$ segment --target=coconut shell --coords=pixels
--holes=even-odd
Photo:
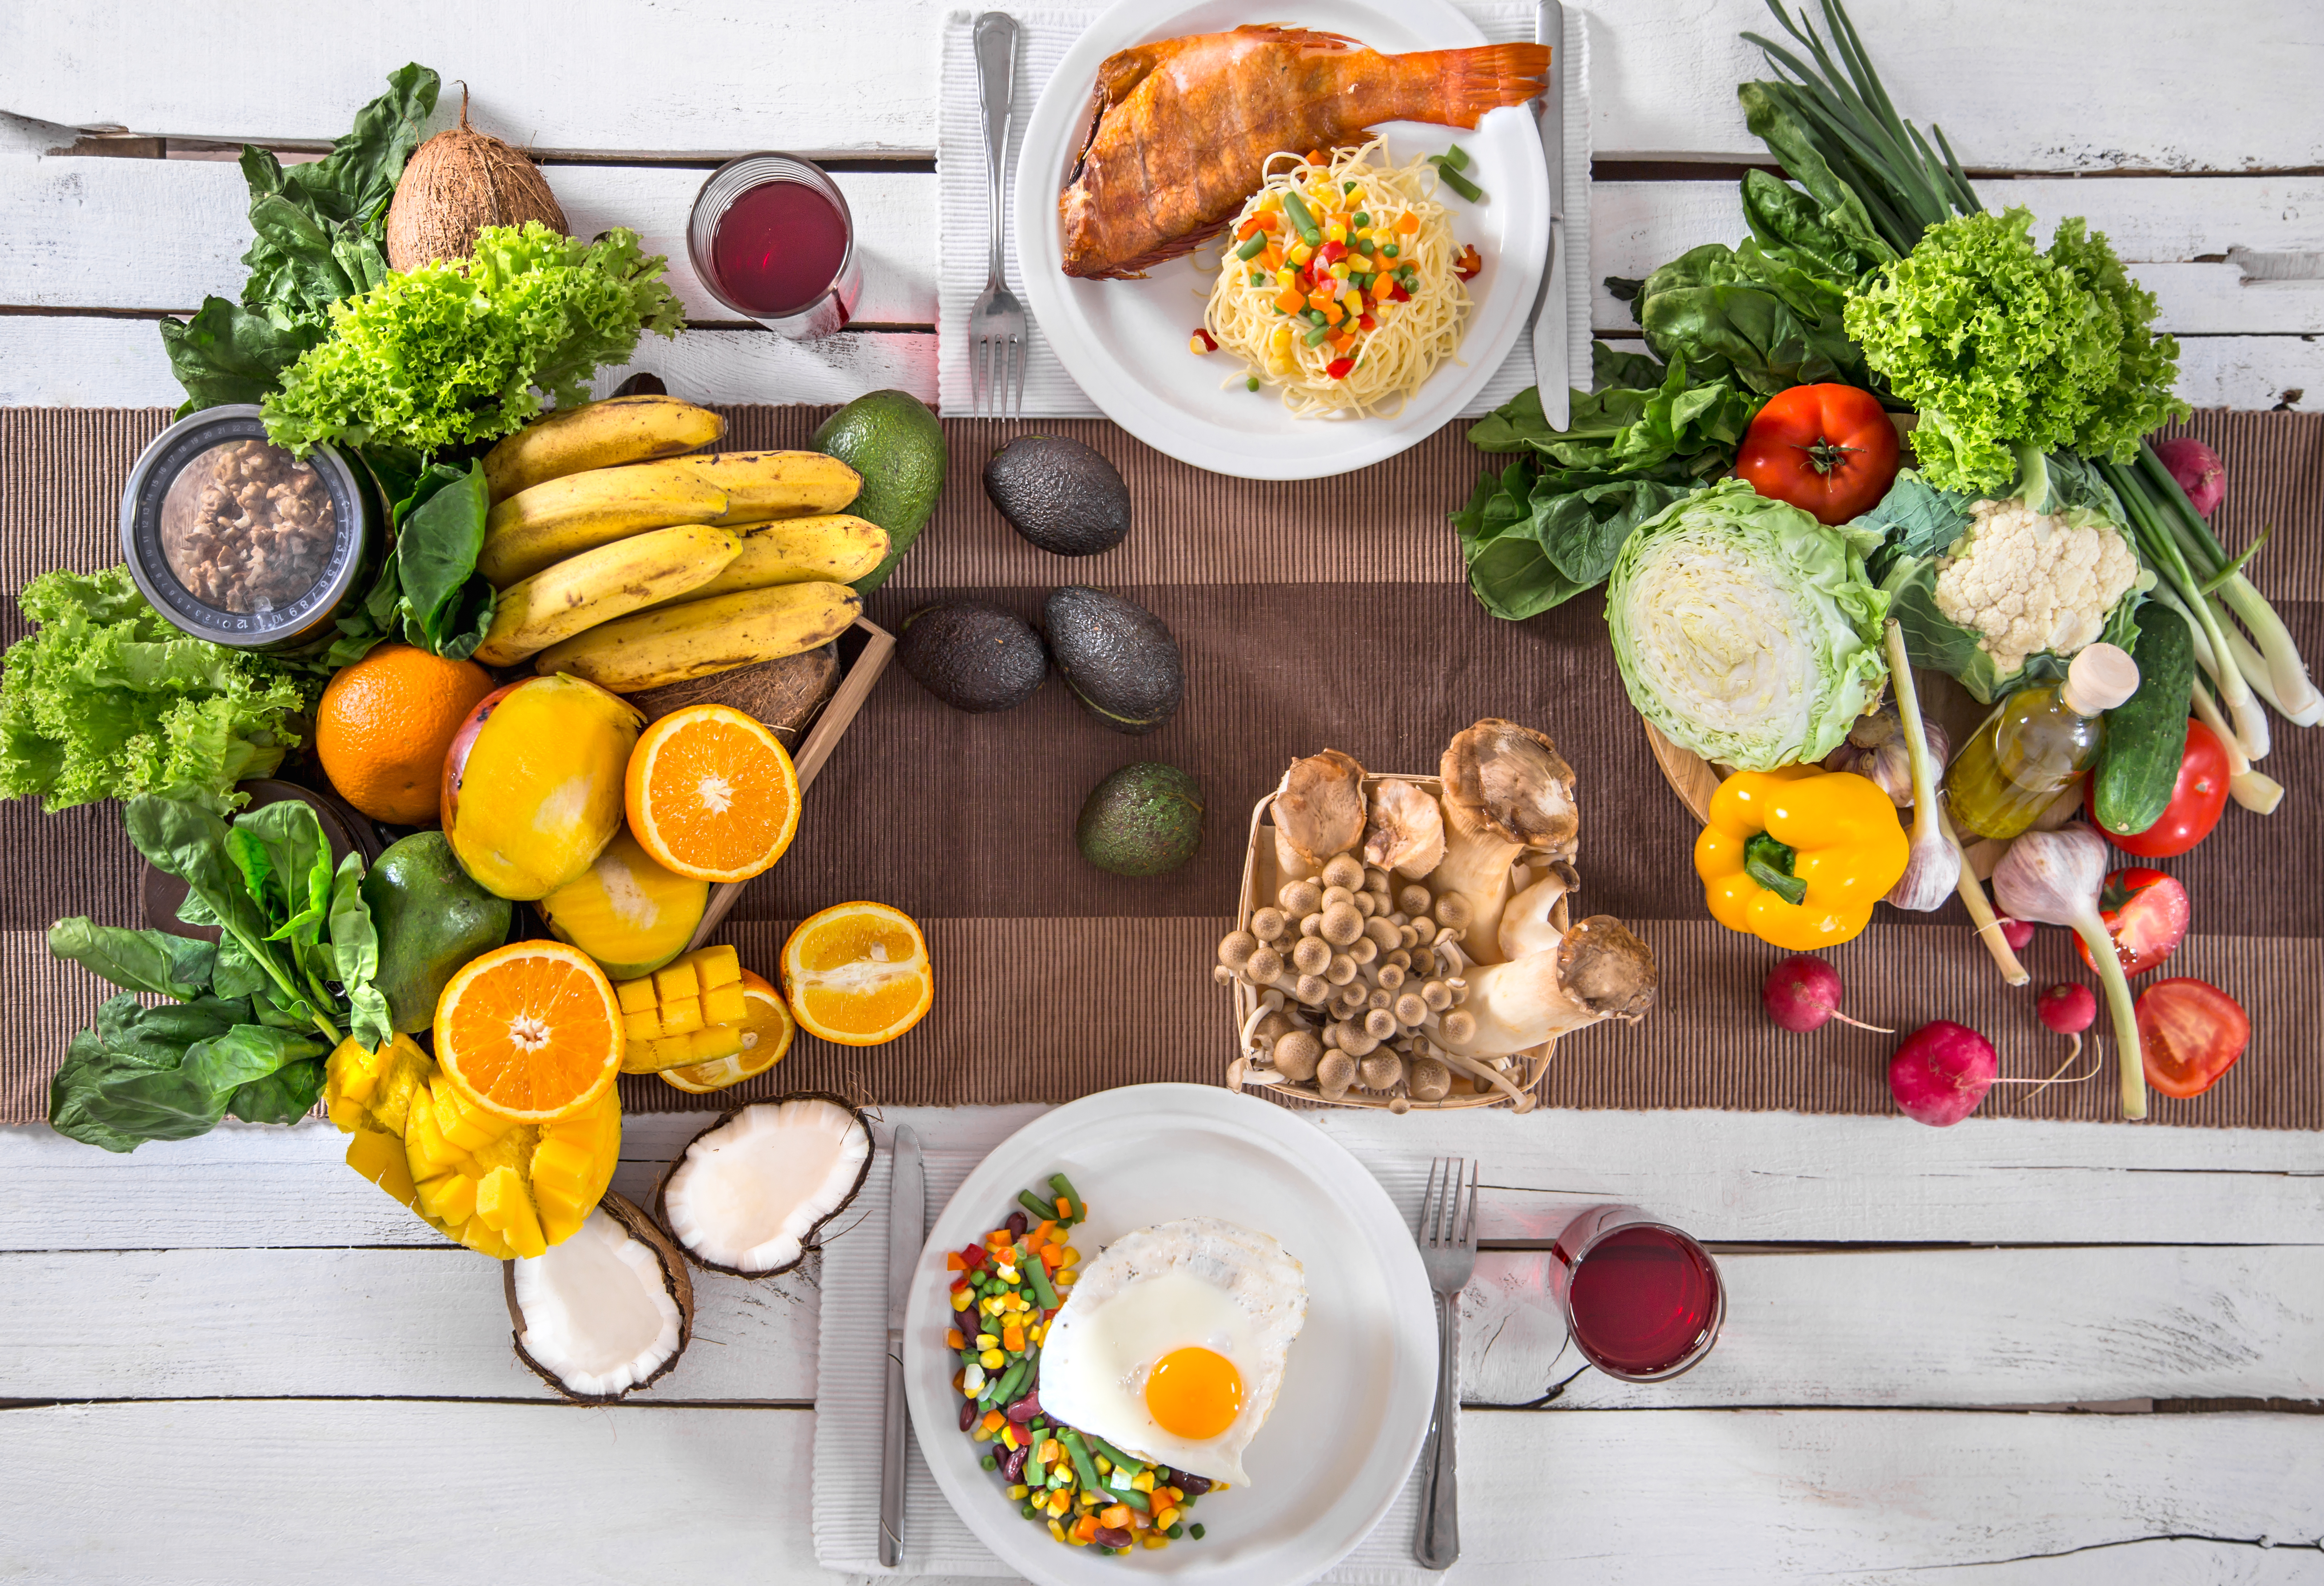
[[[704,1269],[752,1281],[777,1277],[797,1269],[809,1254],[820,1249],[819,1233],[846,1210],[860,1193],[879,1154],[869,1120],[862,1108],[844,1098],[825,1092],[798,1092],[743,1103],[725,1111],[687,1141],[665,1169],[655,1188],[654,1213],[660,1228],[690,1263]],[[669,1184],[696,1142],[729,1123],[742,1111],[755,1106],[774,1106],[804,1100],[827,1102],[849,1112],[872,1146],[866,1153],[856,1177],[838,1203],[809,1229],[802,1240],[799,1258],[781,1267],[761,1272],[750,1272],[708,1261],[683,1244],[671,1231],[666,1204]]]
[[[542,172],[519,149],[468,126],[466,93],[464,88],[461,124],[426,141],[412,153],[396,187],[387,217],[386,246],[389,263],[397,272],[410,272],[436,260],[468,258],[479,230],[485,226],[518,226],[538,220],[561,235],[571,235],[567,220]]]
[[[551,1370],[529,1355],[521,1341],[527,1326],[514,1288],[515,1261],[503,1261],[504,1299],[512,1324],[512,1342],[518,1359],[560,1396],[572,1403],[609,1405],[660,1379],[677,1365],[690,1342],[696,1305],[691,1276],[680,1249],[651,1217],[619,1194],[608,1191],[596,1207],[619,1224],[629,1236],[648,1245],[656,1254],[666,1288],[680,1311],[680,1333],[677,1351],[645,1379],[613,1395],[582,1395],[572,1390]]]
[[[631,703],[654,720],[692,705],[715,703],[736,708],[774,730],[787,750],[796,750],[807,726],[835,690],[841,671],[835,645],[827,644],[805,652],[627,696]]]

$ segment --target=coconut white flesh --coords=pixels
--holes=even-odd
[[[642,1381],[677,1353],[680,1346],[681,1315],[654,1249],[629,1234],[603,1211],[593,1211],[575,1235],[538,1257],[515,1262],[514,1292],[526,1325],[520,1338],[525,1352],[576,1394],[595,1397],[617,1394]]]
[[[849,1110],[828,1102],[807,1099],[746,1107],[725,1124],[696,1139],[666,1185],[663,1206],[671,1230],[682,1244],[705,1261],[746,1273],[767,1272],[798,1260],[811,1230],[844,1203],[872,1148],[869,1132]]]

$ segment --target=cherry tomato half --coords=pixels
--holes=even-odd
[[[2141,866],[2114,871],[2106,876],[2100,896],[2100,918],[2110,937],[2126,976],[2135,976],[2155,967],[2166,960],[2186,936],[2190,918],[2190,900],[2182,882],[2162,871]],[[2076,934],[2075,946],[2086,966],[2096,969],[2088,945]]]
[[[1872,507],[1886,493],[1897,472],[1901,447],[1892,420],[1871,392],[1840,383],[1792,387],[1773,396],[1750,423],[1738,450],[1735,472],[1762,495],[1803,508],[1828,526],[1845,522]]]
[[[2209,834],[2218,824],[2230,795],[2230,771],[2226,750],[2215,733],[2199,719],[2190,719],[2181,767],[2165,812],[2152,826],[2133,834],[2107,831],[2098,820],[2095,809],[2095,777],[2086,784],[2084,806],[2092,825],[2120,851],[2143,858],[2172,857],[2188,852]]]
[[[2246,1010],[2225,993],[2198,978],[2173,978],[2156,982],[2140,994],[2135,1005],[2147,1084],[2163,1094],[2180,1098],[2197,1096],[2211,1087],[2241,1056],[2250,1039],[2251,1027]]]

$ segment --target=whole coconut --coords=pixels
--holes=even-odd
[[[389,263],[396,272],[410,272],[436,260],[468,258],[479,230],[485,226],[517,226],[539,220],[561,235],[571,235],[566,217],[540,171],[519,149],[467,125],[467,90],[464,84],[461,124],[426,141],[412,153],[396,187],[387,219],[386,242]]]

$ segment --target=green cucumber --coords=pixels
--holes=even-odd
[[[2103,830],[2122,835],[2144,831],[2163,816],[2170,802],[2182,762],[2195,667],[2191,636],[2183,619],[2166,606],[2149,603],[2132,651],[2141,680],[2132,697],[2107,715],[2106,734],[2095,770],[2093,808]]]

